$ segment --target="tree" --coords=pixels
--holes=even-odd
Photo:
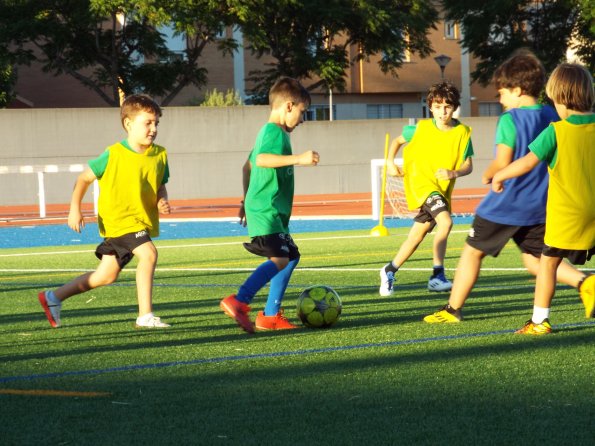
[[[14,87],[16,80],[16,72],[8,57],[0,53],[0,109],[5,107],[15,98]]]
[[[432,51],[427,34],[437,21],[438,15],[431,2],[420,0],[316,0],[279,0],[273,3],[265,0],[228,0],[230,8],[249,43],[249,47],[257,57],[270,56],[273,60],[266,69],[251,72],[249,78],[255,85],[252,92],[254,102],[266,102],[267,93],[274,80],[282,75],[303,79],[316,76],[319,80],[311,85],[310,90],[322,86],[342,91],[345,87],[345,72],[351,63],[378,54],[383,55],[379,63],[382,70],[395,75],[404,60],[406,50],[426,58]],[[349,48],[357,48],[356,55],[350,58]]]
[[[462,44],[479,62],[471,74],[472,80],[484,85],[489,84],[494,69],[517,49],[524,47],[531,48],[541,60],[548,71],[564,60],[568,49],[573,49],[592,72],[595,67],[595,26],[593,22],[593,0],[501,0],[497,2],[478,2],[474,0],[442,0],[447,19],[456,21],[462,25],[463,33]]]
[[[215,37],[230,23],[226,8],[221,3],[210,0],[157,0],[149,2],[140,0],[28,0],[20,1],[0,0],[0,47],[8,52],[13,63],[40,62],[46,72],[56,75],[63,74],[71,76],[96,93],[109,105],[119,106],[120,96],[140,91],[162,98],[162,104],[167,105],[184,87],[193,84],[199,86],[206,84],[207,68],[199,66],[198,61],[206,45],[214,43],[223,51],[232,51],[236,46],[233,39]],[[159,30],[161,25],[171,25],[177,35],[186,36],[188,47],[180,54],[167,49],[163,33]]]

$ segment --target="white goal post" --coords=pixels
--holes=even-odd
[[[403,177],[394,177],[387,174],[386,181],[384,205],[388,202],[392,210],[392,218],[411,218],[418,212],[409,210],[406,203],[403,180]],[[372,200],[372,219],[378,220],[380,216],[380,212],[383,171],[385,163],[385,159],[371,159],[371,178]],[[403,158],[396,158],[394,161],[397,166],[403,167]]]

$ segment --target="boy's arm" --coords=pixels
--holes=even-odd
[[[401,135],[392,141],[388,151],[387,164],[387,173],[392,176],[403,176],[402,170],[394,163],[394,159],[396,156],[400,148],[407,142],[403,135]]]
[[[158,201],[157,203],[158,211],[162,214],[168,214],[172,211],[168,199],[168,195],[166,185],[162,184],[159,188],[157,192],[157,197]]]
[[[317,165],[319,161],[319,153],[311,150],[298,155],[280,155],[268,153],[262,153],[256,156],[256,164],[258,167],[273,168],[295,165]]]
[[[244,202],[248,189],[250,180],[252,164],[248,158],[242,168],[242,178],[243,194],[243,198],[240,204],[240,208],[238,216],[240,221],[238,222],[245,227],[247,223],[246,219]]]
[[[503,182],[508,179],[518,177],[527,173],[537,166],[540,162],[539,158],[532,152],[530,152],[523,157],[516,160],[495,174],[492,180],[492,190],[499,193],[503,191]]]
[[[90,168],[87,168],[78,176],[72,193],[69,213],[68,218],[68,226],[75,232],[80,233],[85,225],[83,216],[81,210],[81,206],[82,200],[88,188],[97,178],[94,173]]]
[[[464,176],[469,175],[473,171],[473,167],[472,158],[468,156],[462,164],[459,169],[455,170],[445,169],[438,169],[435,175],[437,179],[442,180],[450,180],[458,178]]]
[[[514,156],[514,150],[510,147],[504,144],[497,144],[496,149],[496,156],[490,163],[484,172],[482,176],[482,184],[490,184],[495,173],[512,163]]]

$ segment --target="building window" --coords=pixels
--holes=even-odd
[[[376,119],[399,118],[403,117],[403,104],[367,104],[367,119]]]
[[[327,105],[311,105],[308,110],[304,114],[304,121],[317,121],[330,120],[330,107]],[[336,108],[333,104],[333,118],[336,119],[337,117],[336,112]]]
[[[479,116],[498,116],[502,113],[503,109],[501,104],[497,102],[479,102]]]
[[[457,39],[458,37],[456,22],[452,21],[445,21],[444,24],[444,35],[446,39]]]

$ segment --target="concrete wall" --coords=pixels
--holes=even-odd
[[[176,107],[166,108],[160,123],[157,142],[168,149],[171,174],[168,190],[171,199],[236,197],[241,195],[241,168],[252,146],[258,131],[268,118],[268,107],[252,107],[230,108]],[[85,164],[88,160],[97,156],[110,144],[125,137],[117,109],[56,109],[0,110],[0,132],[3,140],[0,155],[0,166]],[[371,120],[308,122],[296,129],[291,136],[295,154],[311,148],[320,152],[322,162],[316,167],[303,167],[296,170],[296,194],[311,194],[370,192],[370,159],[383,157],[386,132],[393,138],[400,134],[408,119]],[[475,169],[473,174],[457,181],[458,187],[481,187],[480,176],[492,156],[496,118],[464,118],[465,123],[473,127],[473,142],[476,154],[474,159]],[[37,176],[32,174],[0,173],[0,205],[37,204]],[[68,203],[77,173],[61,172],[45,175],[47,203]],[[92,201],[89,193],[84,201]]]

